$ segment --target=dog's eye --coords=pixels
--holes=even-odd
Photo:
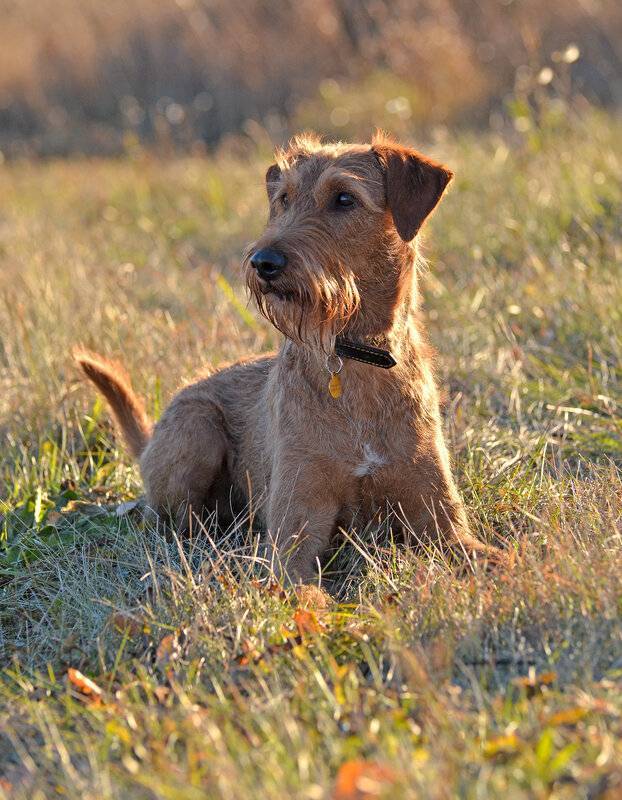
[[[352,194],[345,192],[340,192],[335,199],[335,203],[337,207],[344,208],[353,206],[355,204],[355,200]]]

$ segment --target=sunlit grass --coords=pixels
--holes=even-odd
[[[425,237],[430,269],[423,279],[424,317],[439,355],[439,380],[446,389],[446,425],[458,477],[474,527],[485,537],[506,540],[510,564],[492,573],[479,563],[466,575],[455,575],[438,554],[412,554],[392,541],[390,517],[382,530],[351,531],[325,570],[332,597],[299,598],[270,582],[246,518],[224,534],[212,522],[182,543],[144,525],[138,509],[117,513],[118,504],[140,496],[139,476],[109,422],[108,413],[71,365],[70,350],[78,341],[124,361],[154,418],[178,384],[200,368],[273,348],[279,339],[246,303],[238,269],[241,248],[262,226],[266,209],[262,181],[268,153],[247,162],[230,156],[162,162],[142,155],[133,160],[4,165],[0,172],[0,331],[1,492],[0,553],[0,658],[5,669],[0,690],[0,789],[12,797],[280,798],[409,797],[613,798],[620,789],[622,689],[622,428],[621,125],[616,119],[594,115],[558,123],[537,137],[461,136],[428,148],[455,168],[458,178]],[[66,678],[69,666],[92,678],[102,691],[97,700]]]

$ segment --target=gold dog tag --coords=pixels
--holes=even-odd
[[[333,349],[332,353],[327,355],[326,362],[327,371],[330,373],[330,377],[328,385],[329,394],[334,399],[339,399],[342,394],[342,387],[340,373],[343,367],[343,362],[341,358],[335,354]]]
[[[331,375],[328,386],[329,392],[331,396],[335,399],[340,398],[342,393],[341,380],[339,373],[331,373]]]

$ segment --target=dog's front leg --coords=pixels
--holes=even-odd
[[[305,492],[293,487],[290,482],[282,480],[271,487],[267,518],[268,549],[275,572],[290,582],[295,584],[311,582],[315,577],[319,561],[329,545],[335,527],[339,509],[339,503],[326,486],[309,486],[299,475],[297,482],[301,487],[306,486]]]
[[[414,544],[434,543],[446,552],[451,552],[460,559],[469,559],[473,553],[494,558],[498,550],[478,540],[470,531],[465,509],[451,473],[446,452],[439,450],[418,458],[409,469],[403,470],[394,487],[394,497],[404,516],[406,539],[410,538]]]

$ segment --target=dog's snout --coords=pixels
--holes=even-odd
[[[278,277],[285,267],[287,262],[286,256],[282,253],[272,248],[262,248],[253,254],[250,260],[252,267],[256,269],[260,277],[268,282]]]

